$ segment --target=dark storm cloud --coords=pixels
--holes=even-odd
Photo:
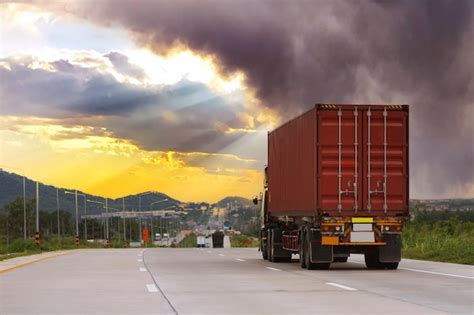
[[[0,59],[1,62],[8,64],[9,69],[5,67],[0,67],[0,76],[1,80],[0,93],[2,97],[1,115],[32,115],[51,118],[65,118],[75,114],[88,115],[123,115],[155,103],[157,98],[157,93],[134,85],[120,83],[110,74],[105,74],[93,68],[87,68],[72,64],[66,60],[60,60],[44,64],[42,68],[32,67],[37,60],[25,58],[19,59],[9,57]]]
[[[415,190],[422,194],[434,196],[465,187],[473,183],[473,137],[472,133],[473,111],[467,108],[474,106],[473,57],[474,46],[473,11],[474,2],[467,0],[442,1],[430,0],[410,1],[206,1],[143,1],[138,5],[132,1],[82,2],[81,6],[70,9],[75,13],[97,23],[119,23],[133,32],[140,43],[161,52],[178,43],[218,57],[223,73],[240,70],[246,73],[249,86],[253,87],[264,106],[275,108],[286,118],[316,103],[411,103],[411,168]]]
[[[244,128],[246,123],[239,118],[239,113],[244,111],[242,104],[228,99],[215,93],[203,84],[189,81],[184,79],[172,85],[143,87],[117,81],[115,77],[97,69],[73,64],[66,60],[43,62],[41,67],[34,67],[37,60],[27,57],[22,58],[0,58],[0,76],[2,83],[0,87],[1,102],[0,113],[5,116],[32,116],[56,119],[55,123],[59,123],[67,126],[82,125],[89,126],[87,136],[92,134],[101,135],[111,133],[115,137],[127,139],[147,150],[170,150],[186,152],[197,151],[218,152],[241,137],[242,133],[225,133],[228,128]],[[66,138],[78,138],[77,132],[65,132],[57,137]],[[37,124],[42,122],[22,119],[18,124]],[[104,126],[108,132],[103,131]]]

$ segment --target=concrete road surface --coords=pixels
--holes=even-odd
[[[334,263],[331,270],[313,271],[301,269],[298,263],[272,263],[262,260],[256,249],[183,249],[162,248],[158,249],[110,249],[82,250],[37,262],[12,270],[0,272],[0,314],[87,314],[91,313],[104,314],[265,314],[474,314],[474,267],[462,265],[406,260],[402,262],[399,270],[367,270],[360,255],[352,255],[348,263]]]

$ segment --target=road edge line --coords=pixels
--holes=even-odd
[[[45,257],[41,258],[31,261],[21,264],[8,268],[0,270],[0,274],[17,269],[39,262],[49,259],[65,255],[74,253],[78,251],[76,248],[75,250],[73,250],[62,253],[55,255]]]

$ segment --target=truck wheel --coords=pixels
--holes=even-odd
[[[268,236],[266,232],[264,231],[262,231],[261,234],[261,241],[260,239],[261,245],[262,257],[264,260],[268,260],[268,245],[267,247],[268,241]],[[265,236],[266,241],[262,238]]]
[[[334,256],[333,261],[336,262],[344,263],[348,261],[348,257],[335,257]]]
[[[273,233],[272,229],[268,229],[267,236],[267,255],[268,261],[272,262],[274,261],[273,252]]]
[[[370,247],[369,249],[368,247],[364,254],[365,262],[368,269],[378,269],[380,268],[380,264],[378,254],[378,248],[374,247]]]
[[[304,250],[304,256],[306,268],[309,270],[313,270],[317,268],[317,264],[310,261],[310,242],[308,232],[307,235],[304,239],[305,239]]]
[[[306,267],[305,254],[304,250],[305,242],[305,235],[302,230],[300,233],[300,239],[301,241],[299,247],[299,261],[301,268],[305,269]]]
[[[399,263],[398,262],[394,262],[392,263],[379,263],[379,268],[381,269],[385,269],[396,270],[398,267]]]

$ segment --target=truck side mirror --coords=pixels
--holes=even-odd
[[[254,197],[253,200],[252,199],[254,205],[258,205],[258,197]]]

